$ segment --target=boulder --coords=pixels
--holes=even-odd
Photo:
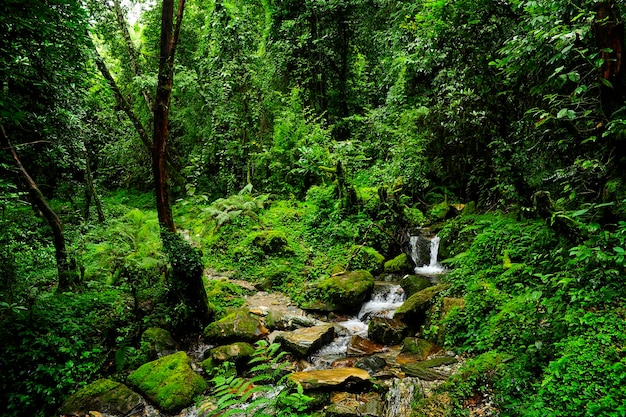
[[[362,270],[366,270],[374,274],[382,273],[384,262],[384,256],[382,255],[372,247],[358,245],[354,245],[349,249],[352,256],[349,262],[351,269]]]
[[[358,361],[355,366],[357,368],[364,369],[371,375],[375,374],[383,369],[388,364],[383,358],[376,356],[369,356]]]
[[[428,278],[423,276],[415,275],[406,275],[401,279],[400,284],[405,292],[407,297],[409,297],[416,293],[421,291],[427,288],[432,286],[432,284]]]
[[[418,378],[421,380],[426,381],[445,380],[446,376],[441,373],[425,367],[421,366],[420,363],[413,363],[409,364],[400,365],[402,370],[407,376]]]
[[[416,360],[423,361],[429,356],[435,353],[441,349],[438,346],[426,340],[413,337],[406,337],[402,342],[402,348],[401,352],[404,354],[410,354],[415,356]]]
[[[254,342],[266,336],[269,332],[261,323],[258,318],[251,315],[247,309],[236,309],[221,319],[208,325],[204,330],[204,335],[207,340],[213,343],[226,343],[238,341]]]
[[[59,410],[59,413],[65,415],[84,415],[91,411],[97,411],[101,413],[118,416],[129,415],[132,410],[140,410],[145,404],[143,398],[123,384],[107,379],[99,379],[76,392],[65,401]]]
[[[178,345],[173,339],[169,331],[156,327],[151,327],[144,331],[141,337],[141,344],[147,349],[149,357],[153,359],[169,355],[176,352]]]
[[[200,364],[203,369],[210,375],[212,375],[217,367],[226,361],[235,363],[239,367],[244,366],[255,351],[254,347],[248,343],[244,342],[237,342],[232,344],[218,347],[211,349],[205,353],[205,359]]]
[[[368,326],[368,338],[375,342],[385,345],[395,345],[401,343],[407,333],[408,329],[407,325],[399,320],[380,317],[372,317]]]
[[[292,251],[288,244],[287,238],[284,232],[273,230],[267,230],[255,233],[252,237],[251,244],[259,248],[265,255],[270,255],[293,252]]]
[[[319,282],[318,287],[329,302],[335,305],[337,310],[348,310],[354,311],[358,310],[363,302],[370,293],[374,285],[375,280],[370,272],[363,270],[357,270],[326,278]]]
[[[370,355],[374,353],[378,353],[382,352],[386,348],[382,345],[374,342],[366,338],[362,337],[358,335],[351,336],[351,338],[349,343],[347,347],[347,354],[357,356],[366,355]]]
[[[335,336],[334,326],[331,324],[324,324],[315,326],[297,329],[289,332],[281,332],[277,334],[274,341],[281,344],[283,348],[300,356],[304,357],[309,355],[324,345],[331,342]]]
[[[420,291],[410,296],[396,311],[393,317],[410,324],[414,327],[418,327],[425,323],[426,317],[426,313],[433,303],[436,295],[449,287],[447,284],[439,284]]]
[[[166,412],[175,412],[193,404],[194,398],[206,390],[207,384],[204,379],[193,371],[190,365],[190,360],[185,352],[178,352],[174,354],[169,355],[143,365],[128,376],[128,381],[162,410]]]
[[[370,376],[368,372],[362,369],[356,368],[336,368],[325,370],[314,370],[292,373],[287,377],[293,382],[301,384],[305,390],[321,388],[332,388],[344,385],[350,383],[362,383],[370,380]]]
[[[410,261],[408,255],[403,253],[384,263],[384,272],[392,274],[399,274],[408,272],[412,270],[413,266]]]

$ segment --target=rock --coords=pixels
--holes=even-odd
[[[361,405],[357,409],[359,416],[374,417],[379,417],[384,415],[383,412],[384,404],[380,400],[375,399],[368,401]]]
[[[383,416],[383,404],[381,401],[380,394],[376,392],[362,393],[338,392],[333,392],[330,399],[331,405],[325,408],[325,416],[358,417],[378,417]]]
[[[204,379],[193,371],[190,365],[190,360],[185,352],[179,352],[161,358],[143,365],[128,376],[128,381],[162,410],[166,412],[176,412],[194,403],[194,397],[204,392],[207,388],[207,384]]]
[[[359,417],[360,415],[356,407],[351,407],[346,405],[340,404],[331,404],[325,408],[325,412],[324,417]]]
[[[292,382],[301,384],[305,390],[321,388],[328,388],[340,386],[353,382],[360,383],[370,380],[370,376],[368,372],[362,369],[356,368],[335,368],[337,369],[319,370],[315,370],[291,373],[288,377]]]
[[[237,367],[241,368],[245,364],[255,351],[254,347],[248,343],[244,342],[237,342],[232,344],[214,348],[205,353],[205,360],[200,363],[201,367],[206,371],[208,375],[212,375],[218,366],[227,361],[235,363]]]
[[[143,398],[123,384],[107,379],[99,379],[76,392],[65,401],[59,410],[59,413],[65,415],[84,415],[91,411],[96,411],[113,415],[123,416],[129,414],[133,409],[140,410],[145,404]]]
[[[265,230],[254,234],[251,241],[252,245],[258,247],[261,251],[267,255],[286,253],[292,251],[288,244],[287,238],[284,232],[273,230]]]
[[[453,403],[448,392],[444,392],[442,393],[434,394],[423,399],[417,402],[415,409],[419,409],[424,416],[449,416],[453,409]]]
[[[322,325],[297,329],[290,332],[279,332],[275,338],[275,342],[281,343],[283,348],[303,357],[311,354],[325,344],[330,343],[334,338],[335,333],[333,324],[324,324]]]
[[[425,368],[432,368],[441,366],[446,365],[450,365],[458,363],[458,361],[456,358],[449,356],[441,356],[443,357],[438,357],[423,361],[418,364]]]
[[[318,285],[318,287],[327,299],[339,310],[358,310],[365,299],[371,291],[374,285],[375,280],[370,272],[362,270],[358,270],[327,278],[322,280]]]
[[[372,317],[368,326],[368,338],[384,345],[393,345],[398,344],[403,340],[409,328],[404,323],[399,320],[380,317]]]
[[[351,269],[360,270],[366,270],[373,274],[378,274],[383,271],[384,257],[375,249],[368,246],[354,245],[350,248],[350,252],[353,256],[350,261],[350,265]]]
[[[406,323],[410,323],[414,327],[419,327],[426,321],[426,313],[433,303],[436,295],[449,287],[447,284],[440,284],[435,286],[429,287],[414,294],[407,299],[396,311],[394,315],[394,318],[402,320]]]
[[[396,257],[384,263],[384,273],[395,273],[399,274],[404,273],[411,271],[413,267],[406,253],[402,253]]]
[[[436,221],[443,220],[447,217],[450,212],[451,206],[445,201],[440,203],[433,205],[428,213],[431,220]]]
[[[142,345],[147,346],[149,357],[153,359],[169,355],[176,352],[178,345],[173,339],[169,331],[161,328],[152,327],[145,330],[141,337]]]
[[[245,309],[237,309],[221,319],[208,325],[204,330],[204,335],[207,340],[213,343],[225,343],[237,341],[254,342],[266,336],[269,332],[261,323],[258,318],[253,316]]]
[[[370,375],[376,374],[384,368],[388,364],[383,358],[376,356],[371,356],[359,360],[354,367],[366,370]]]
[[[428,278],[423,276],[415,275],[406,275],[401,279],[400,284],[403,289],[408,297],[427,288],[432,286],[432,284]]]
[[[440,348],[434,344],[426,340],[412,337],[406,337],[402,342],[402,353],[415,355],[418,361],[424,361],[427,357],[440,350]]]
[[[356,335],[353,335],[347,347],[347,354],[355,356],[366,355],[370,355],[374,353],[378,353],[383,351],[385,347],[382,345],[360,336]]]
[[[409,364],[401,365],[402,371],[408,376],[415,377],[425,381],[445,380],[446,376],[440,373],[424,367],[419,363],[413,363]]]

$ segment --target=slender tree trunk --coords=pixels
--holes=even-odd
[[[21,162],[5,131],[4,127],[0,124],[0,139],[3,147],[10,153],[18,172],[19,183],[28,191],[36,207],[47,221],[52,230],[53,234],[58,275],[58,291],[64,291],[72,288],[75,283],[75,273],[70,266],[68,261],[68,257],[63,229],[63,225],[59,217],[52,209],[37,185]]]
[[[169,114],[169,110],[173,85],[173,69],[175,52],[178,40],[183,13],[185,0],[179,0],[176,25],[173,21],[174,7],[174,0],[163,0],[158,83],[153,113],[154,117],[153,148],[153,171],[157,203],[157,212],[159,221],[162,227],[171,232],[177,231],[173,220],[171,194],[166,162]]]
[[[128,24],[123,10],[120,3],[120,0],[115,0],[113,7],[116,15],[117,21],[125,41],[130,59],[131,66],[136,77],[141,77],[143,74],[139,63],[137,51],[132,41],[128,28]],[[141,88],[141,92],[148,108],[151,113],[153,112],[153,104],[149,93],[146,88]]]
[[[93,181],[93,175],[90,166],[90,162],[87,151],[85,146],[84,159],[85,157],[86,170],[87,192],[90,197],[92,196],[95,204],[99,222],[104,224],[105,218],[104,213],[102,207],[101,202],[95,188]],[[89,205],[87,205],[87,210],[89,210]],[[86,219],[88,215],[86,212]]]

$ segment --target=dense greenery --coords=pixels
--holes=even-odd
[[[150,155],[161,33],[161,2],[110,2],[63,0],[9,0],[0,4],[0,342],[0,415],[51,415],[71,392],[104,375],[121,381],[149,357],[140,335],[151,326],[167,327],[181,341],[191,337],[203,320],[222,319],[228,307],[240,307],[246,289],[213,277],[226,276],[289,294],[299,305],[324,296],[312,283],[346,269],[378,272],[405,248],[407,229],[430,225],[442,237],[450,286],[444,296],[464,299],[464,304],[423,331],[430,338],[474,359],[444,387],[452,405],[449,415],[465,415],[471,403],[487,397],[502,416],[624,416],[626,312],[624,285],[626,248],[625,107],[622,3],[585,0],[419,0],[399,2],[384,0],[238,0],[186,1],[177,48],[169,120],[167,163],[179,236],[161,232],[157,218]],[[209,305],[199,306],[188,283],[203,277]],[[285,415],[296,415],[306,399],[285,391]],[[236,380],[223,369],[216,390]],[[257,355],[275,356],[274,346],[260,346]],[[43,200],[58,217],[58,225],[41,206]]]

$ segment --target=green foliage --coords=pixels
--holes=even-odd
[[[254,365],[249,372],[249,378],[241,378],[231,371],[232,364],[227,362],[223,364],[217,376],[210,381],[214,385],[213,394],[216,398],[215,410],[206,415],[213,415],[228,416],[235,415],[260,417],[270,415],[286,417],[304,416],[309,414],[303,414],[307,409],[307,403],[312,399],[304,394],[301,386],[292,387],[285,383],[288,374],[284,370],[289,364],[285,357],[287,353],[280,350],[280,344],[270,344],[264,341],[258,341],[249,364]]]

